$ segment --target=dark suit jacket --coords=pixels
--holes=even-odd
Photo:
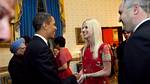
[[[24,56],[22,56],[14,55],[11,59],[8,66],[8,70],[12,80],[12,84],[22,84],[22,81],[24,81],[23,76],[24,76],[23,71],[24,71],[23,66],[23,60]]]
[[[26,84],[62,84],[61,81],[58,76],[58,73],[56,65],[55,59],[52,52],[49,48],[48,46],[40,37],[34,36],[30,43],[29,44],[26,51],[24,62],[24,66],[25,72],[24,70],[25,76],[25,80]]]
[[[119,45],[117,48],[117,52],[118,64],[118,84],[126,84],[125,81],[125,65],[123,61],[124,48],[126,44],[126,41],[124,41],[120,44]]]
[[[137,29],[130,37],[125,47],[124,52],[124,59],[126,71],[126,80],[127,84],[146,84],[150,83],[150,54],[150,20],[147,21],[140,25]]]

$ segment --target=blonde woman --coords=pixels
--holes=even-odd
[[[101,28],[99,22],[95,19],[87,19],[83,22],[81,30],[81,34],[84,40],[85,40],[85,44],[81,51],[82,59],[82,65],[83,67],[81,71],[80,72],[81,75],[78,81],[79,84],[109,84],[108,77],[111,71],[111,56],[108,45],[102,41],[102,35]]]

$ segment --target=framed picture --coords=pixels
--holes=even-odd
[[[84,40],[82,38],[80,34],[81,33],[81,29],[82,28],[78,27],[76,28],[75,29],[76,41],[77,46],[78,45],[80,45],[84,44]]]
[[[122,37],[122,27],[120,26],[115,26],[113,27],[102,27],[102,32],[103,40],[105,43],[109,43],[111,45],[115,44],[118,45],[121,41],[122,43],[123,38]]]

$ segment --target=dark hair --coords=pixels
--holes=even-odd
[[[122,30],[122,33],[127,33],[125,32],[130,33],[130,31],[124,30]]]
[[[51,19],[51,15],[47,13],[43,12],[40,12],[39,14],[38,12],[34,18],[32,24],[33,22],[33,26],[35,30],[35,32],[40,30],[44,22],[46,22],[48,24],[49,21],[50,23]]]
[[[31,40],[32,39],[28,36],[22,36],[23,39],[24,37],[25,43],[25,44],[29,44],[29,43]]]
[[[66,42],[64,37],[63,36],[59,36],[55,38],[54,41],[55,45],[57,45],[57,44],[61,47],[65,47]]]
[[[112,47],[113,45],[115,48],[116,44],[117,43],[113,43]]]

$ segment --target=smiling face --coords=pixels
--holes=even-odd
[[[89,27],[87,23],[88,22],[84,22],[81,29],[81,34],[85,40],[89,40],[87,39],[91,38],[91,37],[93,33],[92,28]]]
[[[53,39],[55,36],[56,28],[55,24],[55,20],[54,17],[51,16],[49,22],[45,24],[45,28],[44,29],[46,30],[47,38],[49,39]]]
[[[51,16],[51,21],[49,25],[48,24],[49,29],[48,27],[49,31],[48,29],[49,33],[50,38],[54,38],[55,36],[56,28],[55,24],[55,20],[54,17]]]
[[[0,41],[6,41],[10,40],[10,22],[15,15],[15,4],[16,0],[0,0]]]

